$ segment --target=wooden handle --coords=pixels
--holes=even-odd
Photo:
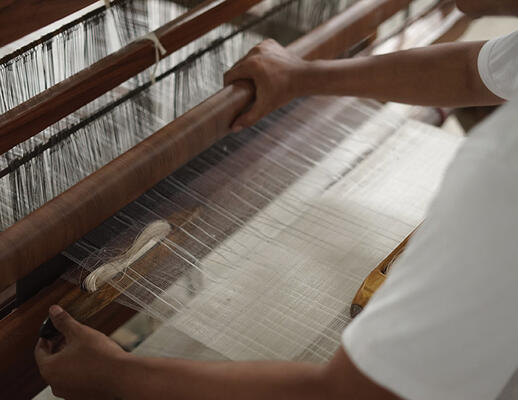
[[[235,84],[225,88],[163,128],[148,138],[6,230],[0,234],[0,290],[5,288],[66,248],[122,208],[150,189],[160,181],[224,137],[229,131],[229,127],[236,117],[253,99],[253,90],[250,85]],[[378,25],[411,0],[362,0],[294,43],[290,48],[302,57],[333,58],[361,40],[369,29],[364,28]],[[362,20],[361,26],[352,22]]]
[[[0,153],[4,153],[18,144],[40,132],[49,126],[151,66],[156,62],[155,45],[149,40],[137,40],[118,51],[106,57],[87,68],[37,95],[0,116]],[[192,10],[165,25],[154,32],[167,51],[166,55],[170,54],[218,26],[243,13],[262,0],[207,0]]]

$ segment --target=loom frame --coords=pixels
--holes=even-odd
[[[0,290],[4,289],[32,271],[38,266],[58,254],[126,205],[137,198],[170,174],[228,134],[232,121],[253,99],[253,89],[251,85],[238,83],[226,87],[108,164],[4,231],[0,233]],[[372,34],[381,23],[409,4],[411,0],[362,0],[293,43],[287,48],[307,59],[334,58]],[[46,241],[49,236],[53,238],[52,242]]]
[[[44,387],[44,383],[39,375],[32,355],[32,351],[36,338],[36,333],[42,320],[46,317],[49,306],[77,288],[68,282],[59,279],[22,305],[8,316],[0,321],[0,354],[4,361],[0,367],[1,397],[16,399],[30,398]],[[92,319],[88,320],[88,324],[108,334],[133,316],[133,311],[117,304],[111,304]],[[225,97],[221,94],[217,95],[216,100],[225,99],[225,106],[229,108],[225,116],[225,120],[218,124],[218,129],[223,136],[228,130],[226,123],[231,122],[239,107],[251,98],[250,89],[245,87],[232,87],[224,90]],[[448,35],[451,31],[453,36],[466,25],[466,20],[460,19],[426,38],[425,42],[429,44],[450,39]],[[375,30],[377,25],[369,25],[370,31],[352,20],[351,24],[342,27],[342,34],[346,36],[350,34],[356,38],[362,36],[358,41],[368,36]],[[312,43],[303,40],[298,46],[316,57],[320,54]],[[199,110],[180,124],[176,123],[179,128],[189,125],[194,117],[202,111]],[[27,269],[15,275],[15,280],[25,276],[36,267],[36,262],[33,267]],[[326,51],[336,51],[337,42],[326,43]],[[341,30],[335,25],[332,29],[328,27],[318,34],[324,36],[327,30]],[[3,273],[3,261],[0,261],[2,268],[0,274],[4,288],[6,283]],[[38,227],[29,223],[23,225],[30,230],[25,233],[30,234],[32,227]],[[6,248],[4,241],[0,239],[0,253]],[[359,29],[362,34],[353,35],[352,29]],[[204,125],[194,127],[192,131],[196,133],[196,128],[203,129]],[[397,37],[392,39],[395,47],[398,42]],[[215,115],[211,113],[211,120],[215,119]],[[423,22],[416,20],[415,24]],[[213,102],[209,102],[208,105],[212,106]],[[145,148],[151,150],[147,144]],[[226,100],[228,95],[231,100]]]

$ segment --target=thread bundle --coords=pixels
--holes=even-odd
[[[150,224],[138,235],[133,244],[125,253],[113,260],[97,268],[88,275],[82,282],[82,287],[89,292],[94,292],[118,275],[122,274],[138,260],[154,247],[167,237],[171,230],[170,224],[166,221],[160,220]]]

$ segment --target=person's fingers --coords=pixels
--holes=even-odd
[[[51,341],[51,348],[52,354],[54,354],[61,351],[66,345],[66,339],[63,337],[61,337]]]
[[[74,319],[58,305],[52,305],[49,310],[49,314],[53,324],[58,331],[68,340],[77,334],[81,329],[82,325]]]
[[[47,359],[52,356],[52,353],[51,348],[49,343],[46,339],[40,338],[39,339],[34,350],[34,354],[37,364],[40,365]]]
[[[257,99],[253,106],[247,111],[241,115],[236,119],[232,125],[231,130],[236,133],[247,127],[248,127],[256,123],[263,115],[265,113],[261,104]]]
[[[232,83],[238,80],[252,79],[251,72],[245,63],[238,63],[228,71],[224,75],[224,86],[227,86]]]
[[[252,54],[256,54],[271,50],[273,50],[277,47],[281,47],[278,42],[273,39],[269,38],[264,40],[253,48],[250,52]]]
[[[261,43],[255,46],[248,52],[246,57],[252,56],[258,54],[260,54],[262,51],[263,50],[261,46],[264,42]]]

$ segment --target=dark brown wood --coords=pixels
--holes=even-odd
[[[136,41],[95,63],[89,67],[48,89],[0,116],[0,153],[3,153],[71,113],[156,63],[155,45],[151,40],[146,39]],[[185,14],[163,26],[154,32],[169,54],[177,50],[218,26],[242,14],[261,0],[207,0]]]
[[[12,42],[26,35],[31,33],[94,3],[99,0],[76,0],[72,1],[68,0],[0,0],[0,47]]]
[[[7,315],[13,310],[16,304],[16,285],[12,285],[12,286],[6,289],[7,290],[0,291],[0,319],[4,318]]]
[[[235,84],[225,88],[102,168],[0,234],[0,291],[73,243],[123,207],[154,186],[161,180],[211,146],[229,132],[229,127],[238,114],[253,98],[253,88],[247,84]],[[362,0],[291,45],[290,49],[297,52],[302,57],[334,58],[358,42],[374,29],[366,33],[363,24],[372,27],[377,26],[407,4],[409,0]],[[362,27],[357,24],[358,20],[363,21]]]
[[[33,355],[33,349],[38,337],[38,331],[41,324],[48,314],[49,307],[76,287],[70,283],[62,280],[58,281],[24,304],[10,315],[0,321],[0,352],[1,356],[0,369],[0,399],[30,399],[46,386],[39,374]],[[105,333],[110,334],[134,315],[134,311],[116,303],[112,303],[94,317],[86,321],[87,324]]]

